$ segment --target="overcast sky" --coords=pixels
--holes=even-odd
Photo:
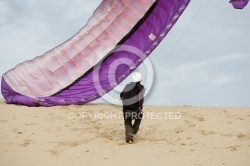
[[[153,66],[155,79],[149,93],[146,97],[146,104],[155,105],[185,105],[208,106],[250,106],[250,17],[250,4],[243,10],[235,10],[227,0],[192,0],[190,4],[174,27],[153,53],[151,54],[149,59]],[[0,0],[0,73],[2,74],[24,61],[32,59],[37,56],[58,45],[69,38],[85,25],[88,19],[102,0],[28,0]],[[145,66],[141,65],[137,71],[144,70]],[[123,83],[124,85],[130,80],[126,79]]]

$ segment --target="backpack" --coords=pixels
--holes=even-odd
[[[144,98],[144,86],[142,85],[138,82],[136,83],[132,82],[128,84],[127,84],[121,93],[120,96],[122,100],[123,106],[123,111],[137,111],[141,108],[142,110]]]

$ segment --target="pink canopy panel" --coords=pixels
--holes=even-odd
[[[3,77],[8,85],[12,87],[13,90],[23,95],[33,98],[51,96],[73,82],[104,58],[117,44],[134,26],[145,14],[153,4],[155,0],[145,0],[141,1],[129,0],[104,0],[94,13],[85,27],[80,30],[76,35],[61,45],[30,61],[27,61],[18,65],[13,69],[4,74]]]

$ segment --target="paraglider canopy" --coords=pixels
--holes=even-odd
[[[230,2],[233,6],[235,9],[242,9],[248,4],[249,0],[230,0]]]
[[[114,0],[103,0],[94,12],[92,16],[84,27],[67,41],[37,57],[19,64],[17,66],[3,74],[1,84],[1,92],[8,104],[18,104],[30,106],[46,106],[78,104],[85,104],[101,97],[110,91],[125,79],[131,73],[150,55],[172,28],[184,11],[191,0]],[[249,0],[230,0],[235,9],[242,9],[247,5]],[[137,82],[141,81],[141,77],[137,77],[133,82]]]

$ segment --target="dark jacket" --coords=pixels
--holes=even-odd
[[[139,83],[141,82],[133,83],[135,82],[130,82],[132,83],[127,84],[123,90],[120,94],[120,98],[122,99],[123,105],[123,111],[134,111],[138,110],[141,111],[143,107],[144,97],[144,90],[145,92],[144,86]]]

